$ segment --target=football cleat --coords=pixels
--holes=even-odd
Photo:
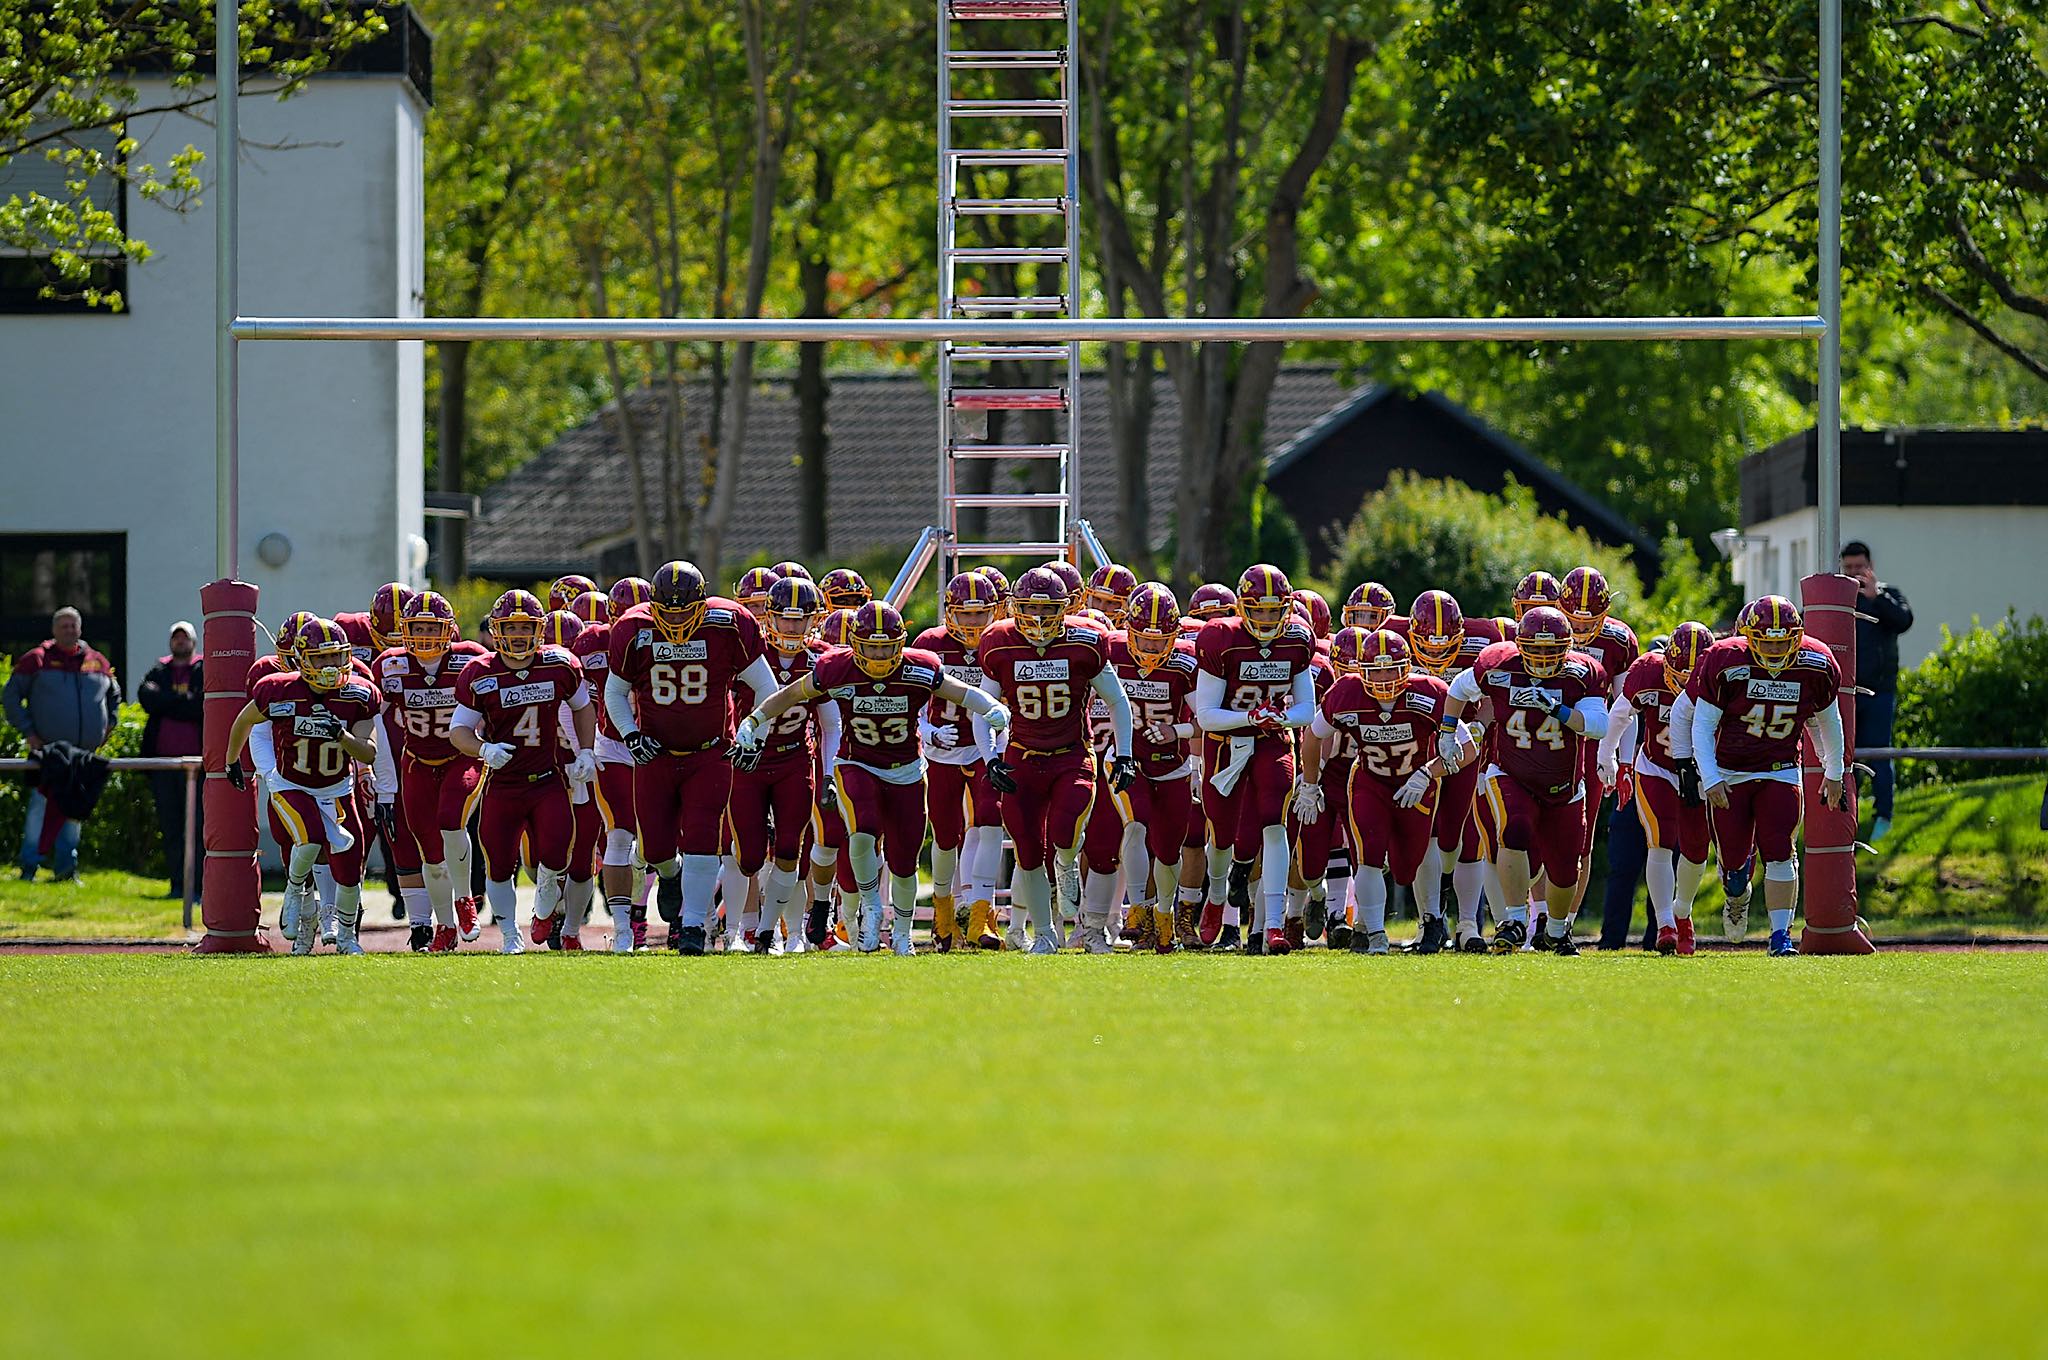
[[[989,951],[1000,950],[1003,946],[1002,933],[991,902],[984,900],[970,904],[968,934],[975,948]]]
[[[647,922],[643,919],[633,919],[631,928],[634,951],[647,949]]]
[[[1768,950],[1770,956],[1776,957],[1797,955],[1799,951],[1789,929],[1773,929],[1770,935]]]
[[[1224,928],[1223,904],[1204,901],[1200,910],[1197,934],[1197,942],[1201,948],[1218,947]],[[1235,927],[1230,927],[1233,933],[1233,944]]]
[[[860,904],[858,927],[858,949],[864,953],[874,953],[880,950],[881,908],[879,903],[864,902]]]
[[[1327,935],[1328,947],[1334,950],[1347,950],[1352,943],[1355,935],[1353,925],[1340,914],[1332,913],[1328,922]]]
[[[522,936],[515,919],[509,920],[501,919],[498,923],[501,933],[501,944],[500,953],[508,955],[524,954],[525,948]]]
[[[1216,951],[1233,951],[1241,948],[1240,928],[1237,924],[1226,924],[1221,925],[1213,946]]]
[[[1304,910],[1303,927],[1307,938],[1315,939],[1324,937],[1328,928],[1330,915],[1326,898],[1312,897],[1307,900]]]
[[[1562,936],[1550,938],[1547,951],[1560,956],[1579,956],[1581,951],[1573,935],[1567,928],[1567,933]]]
[[[1255,927],[1246,927],[1244,933],[1244,951],[1247,956],[1261,956],[1265,953],[1264,946],[1265,937],[1262,931]]]
[[[1440,916],[1425,917],[1414,952],[1421,954],[1434,954],[1442,951],[1449,942],[1449,933],[1444,917]]]
[[[563,934],[558,937],[560,941],[559,948],[565,952],[583,952],[584,948],[579,935],[573,935]]]
[[[408,945],[410,952],[426,953],[436,932],[432,926],[421,924],[410,926]]]
[[[700,926],[678,926],[672,928],[670,934],[672,947],[678,955],[695,957],[705,955],[707,948],[705,928]]]
[[[1547,928],[1549,919],[1546,912],[1539,911],[1532,914],[1527,943],[1528,947],[1537,952],[1549,952],[1553,944],[1553,939],[1549,934]]]
[[[634,925],[631,919],[630,908],[622,908],[614,913],[611,951],[615,954],[631,954],[636,947]]]
[[[1291,953],[1295,947],[1288,930],[1284,928],[1266,930],[1264,940],[1264,952],[1268,955],[1278,956]]]
[[[316,905],[308,899],[297,914],[291,952],[294,956],[307,956],[313,954],[318,938],[318,923]]]
[[[959,926],[957,909],[953,895],[934,893],[932,900],[933,912],[933,939],[936,950],[942,953],[951,952],[959,936]]]
[[[475,942],[481,936],[481,926],[478,919],[477,903],[475,897],[465,897],[454,900],[453,907],[460,939],[466,942]]]
[[[345,955],[362,955],[365,951],[357,935],[357,926],[355,922],[343,921],[337,924],[334,945],[338,953]]]
[[[908,915],[900,915],[896,920],[891,932],[893,952],[901,958],[915,955],[913,934],[912,917]]]
[[[1676,937],[1675,952],[1680,956],[1691,956],[1695,954],[1696,948],[1693,922],[1691,917],[1677,919],[1675,930]]]
[[[831,911],[829,902],[818,902],[814,900],[811,906],[807,909],[805,930],[806,938],[814,948],[824,948],[828,937],[832,934],[830,919]]]
[[[1147,906],[1133,904],[1128,909],[1124,924],[1119,932],[1119,939],[1126,943],[1137,944],[1143,941],[1148,943],[1151,932],[1151,909]]]
[[[1675,925],[1659,927],[1656,939],[1656,952],[1662,955],[1674,955],[1678,950],[1679,938],[1678,929]]]
[[[1107,927],[1089,926],[1083,925],[1077,932],[1077,945],[1085,952],[1092,955],[1111,954],[1115,947],[1109,938]]]
[[[1746,888],[1740,895],[1730,895],[1725,899],[1723,910],[1724,936],[1731,941],[1740,941],[1746,936],[1751,893]]]
[[[1360,954],[1370,953],[1370,932],[1364,929],[1355,929],[1350,933],[1346,946],[1350,952]]]
[[[1476,930],[1471,934],[1465,937],[1458,943],[1458,952],[1472,954],[1485,954],[1489,952],[1488,942]]]
[[[1289,952],[1305,948],[1306,939],[1305,926],[1302,918],[1287,918],[1283,923],[1282,933],[1287,943]]]
[[[459,936],[455,927],[438,925],[432,928],[432,937],[427,950],[429,954],[437,954],[455,952]]]
[[[776,932],[771,925],[769,928],[748,933],[749,949],[752,953],[765,956],[775,952]]]
[[[1250,911],[1250,879],[1254,862],[1233,860],[1228,873],[1227,902],[1244,913]]]
[[[1026,950],[1028,943],[1024,927],[1020,920],[1014,920],[1003,936],[1003,948],[1010,950]]]
[[[1184,950],[1193,950],[1206,947],[1206,943],[1201,937],[1199,925],[1202,914],[1199,906],[1194,903],[1177,903],[1174,912],[1174,934],[1176,943]]]
[[[1059,946],[1052,931],[1036,933],[1027,952],[1032,955],[1051,955],[1059,953]]]
[[[1390,951],[1390,944],[1387,934],[1384,930],[1366,931],[1367,946],[1365,952],[1372,955],[1387,955]]]
[[[1518,952],[1528,940],[1527,927],[1520,921],[1506,918],[1497,925],[1489,950],[1492,954],[1507,954]]]
[[[559,912],[544,916],[535,915],[528,923],[528,939],[535,948],[559,949],[559,945],[554,942],[553,934],[560,921]]]
[[[296,938],[299,918],[310,897],[310,883],[294,885],[288,881],[283,898],[279,921],[279,931],[288,941]]]

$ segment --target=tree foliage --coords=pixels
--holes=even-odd
[[[2048,731],[2048,624],[2038,615],[2023,621],[2010,614],[1990,628],[1978,624],[1962,634],[1943,627],[1941,647],[1899,677],[1895,738],[1900,746],[2041,746]],[[1978,778],[1984,767],[1967,762],[1914,762],[1901,767],[1905,780]],[[2041,768],[2041,762],[1999,765],[2001,771]]]

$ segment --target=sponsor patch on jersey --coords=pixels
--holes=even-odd
[[[984,671],[977,665],[946,665],[945,670],[947,675],[969,688],[979,688],[986,679]]]
[[[1125,679],[1122,685],[1128,697],[1139,700],[1168,701],[1171,697],[1171,687],[1167,681],[1150,679]]]
[[[405,692],[404,706],[409,709],[431,709],[455,706],[456,701],[454,687],[419,689]]]
[[[1801,697],[1801,685],[1795,681],[1771,680],[1760,678],[1751,678],[1747,681],[1745,692],[1746,698],[1770,701],[1795,702]]]
[[[1513,686],[1509,693],[1509,702],[1516,707],[1546,709],[1563,701],[1562,692],[1540,686]]]
[[[403,654],[384,658],[381,668],[382,673],[386,676],[403,673],[409,668],[410,656]]]
[[[496,676],[485,676],[479,678],[472,687],[473,694],[480,695],[495,692],[499,689],[500,678]]]
[[[1403,706],[1427,714],[1435,714],[1437,707],[1436,696],[1427,692],[1411,691],[1403,696]]]
[[[400,693],[403,688],[401,675],[387,672],[383,677],[381,683],[382,687],[387,693],[396,694]]]
[[[1388,745],[1408,742],[1414,739],[1413,729],[1405,724],[1393,725],[1371,724],[1361,724],[1357,730],[1358,739],[1363,742]]]
[[[329,718],[324,715],[294,717],[292,724],[293,735],[325,739],[325,731]]]
[[[296,710],[296,704],[291,701],[283,701],[270,703],[267,712],[269,717],[274,719],[289,718],[294,717]]]
[[[1495,669],[1487,672],[1485,678],[1485,684],[1493,686],[1504,686],[1512,684],[1512,677],[1508,671]]]
[[[1284,682],[1292,679],[1293,669],[1289,662],[1282,660],[1243,660],[1238,665],[1238,679],[1242,681],[1265,682]]]
[[[1070,661],[1064,658],[1041,659],[1021,661],[1015,664],[1015,679],[1019,681],[1039,681],[1066,680],[1070,678]]]
[[[705,639],[691,639],[679,643],[655,642],[652,647],[652,657],[656,662],[672,661],[703,661],[708,659],[708,645]]]
[[[582,658],[582,666],[585,671],[601,671],[608,670],[608,656],[601,652],[594,652]]]
[[[1734,683],[1747,680],[1751,674],[1751,667],[1746,664],[1730,666],[1722,672],[1723,678]]]
[[[542,682],[512,686],[503,689],[500,696],[501,704],[506,707],[523,706],[554,701],[557,697],[556,687],[551,683]]]
[[[1658,719],[1668,725],[1672,711],[1672,702],[1668,700],[1661,700],[1654,707]]]
[[[904,695],[862,695],[855,693],[851,699],[852,711],[856,714],[889,715],[900,715],[909,713],[909,697]]]
[[[940,682],[940,675],[927,666],[905,664],[902,669],[901,676],[905,681],[924,685],[935,686]]]

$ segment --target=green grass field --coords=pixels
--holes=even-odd
[[[0,1267],[11,1288],[0,1344],[4,1355],[1044,1354],[2042,1354],[2048,1218],[2048,954],[1898,955],[1862,959],[1440,958],[851,958],[494,957],[208,961],[166,956],[0,957]]]

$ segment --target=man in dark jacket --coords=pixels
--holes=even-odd
[[[145,756],[196,756],[202,754],[203,689],[201,660],[196,651],[196,636],[192,623],[181,620],[173,625],[168,638],[169,654],[158,659],[138,688],[137,699],[148,716],[140,752]],[[181,897],[185,890],[185,823],[188,783],[184,773],[159,771],[149,776],[157,810],[171,897]],[[203,822],[195,821],[199,844],[203,845]]]
[[[1859,618],[1856,624],[1857,666],[1856,683],[1859,689],[1873,692],[1856,696],[1856,745],[1863,749],[1892,746],[1899,662],[1898,636],[1912,627],[1914,615],[1906,598],[1896,586],[1877,580],[1869,545],[1858,540],[1845,543],[1841,555],[1841,572],[1858,580],[1857,610],[1874,621]],[[1874,821],[1869,840],[1874,845],[1889,833],[1893,805],[1894,777],[1890,760],[1871,760]]]
[[[109,659],[82,641],[82,617],[75,608],[65,607],[53,616],[53,636],[18,659],[1,696],[8,722],[22,732],[31,754],[51,742],[65,742],[86,752],[97,751],[116,726],[122,690]],[[66,819],[37,786],[31,791],[19,861],[22,878],[33,879],[47,857],[57,880],[75,878],[80,824]]]

